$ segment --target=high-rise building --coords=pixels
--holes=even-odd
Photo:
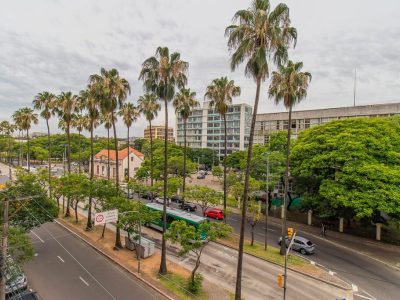
[[[152,138],[155,139],[159,139],[164,140],[165,134],[165,126],[161,125],[152,125]],[[173,130],[173,128],[172,127],[168,127],[168,140],[170,141],[174,141]],[[147,128],[144,129],[144,138],[146,139],[150,139],[150,128],[148,125]]]
[[[292,135],[295,139],[297,137],[298,133],[305,129],[329,122],[335,120],[359,117],[379,117],[400,114],[400,103],[391,103],[387,104],[381,104],[334,108],[297,111],[292,111],[292,122],[291,120]],[[263,144],[267,143],[269,134],[279,131],[288,129],[288,112],[280,112],[276,113],[271,113],[257,114],[256,118],[254,142],[259,144]]]
[[[224,153],[224,127],[223,120],[216,110],[210,108],[209,101],[203,103],[203,107],[192,110],[187,121],[187,146],[193,148],[207,148],[215,150],[215,154],[221,157]],[[233,104],[229,106],[226,116],[227,128],[227,155],[238,150],[244,150],[248,144],[252,113],[252,107],[246,104]],[[182,118],[177,115],[176,122],[176,131],[177,129],[176,143],[183,146],[184,142],[184,127]]]

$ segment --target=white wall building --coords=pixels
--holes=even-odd
[[[118,151],[119,170],[119,179],[121,182],[124,181],[128,171],[128,158],[129,160],[130,178],[134,177],[138,169],[141,165],[144,160],[144,154],[131,147],[129,149],[129,156],[128,153],[128,148]],[[108,151],[110,155],[110,177],[111,179],[116,177],[116,150],[110,150],[104,149],[97,153],[94,157],[94,176],[102,178],[107,178],[108,176],[107,170],[108,158]]]
[[[187,122],[187,146],[193,148],[205,148],[214,149],[219,157],[223,156],[224,152],[224,127],[223,120],[217,112],[209,107],[209,101],[203,103],[203,107],[195,109],[191,112]],[[227,122],[227,153],[229,154],[238,150],[244,150],[248,144],[252,113],[252,106],[245,104],[233,104],[229,106],[226,116]],[[176,116],[176,144],[183,146],[184,140],[184,127],[182,117]]]

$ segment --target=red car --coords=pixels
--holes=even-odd
[[[223,220],[224,218],[224,212],[222,210],[213,208],[212,209],[208,209],[204,212],[204,216],[207,217],[213,218],[219,220]]]

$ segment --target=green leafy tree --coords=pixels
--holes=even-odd
[[[232,233],[232,228],[228,225],[224,223],[214,222],[204,222],[199,225],[198,229],[182,220],[172,222],[165,237],[173,243],[179,244],[181,248],[178,255],[187,255],[189,252],[196,256],[196,260],[195,265],[192,271],[189,283],[189,290],[193,292],[199,292],[196,288],[196,272],[200,265],[201,261],[201,256],[204,249],[209,243],[210,241],[214,241],[220,238],[228,237]]]
[[[251,157],[256,116],[257,115],[261,84],[269,75],[269,58],[272,58],[275,64],[280,65],[287,60],[289,46],[297,40],[297,30],[291,26],[289,15],[289,8],[284,4],[280,3],[273,10],[269,0],[253,0],[250,7],[244,10],[240,10],[236,12],[233,18],[234,24],[226,28],[225,35],[228,36],[228,47],[232,50],[231,61],[231,69],[235,70],[242,62],[246,61],[245,74],[255,80],[257,86],[255,99],[253,107],[253,114],[250,131],[248,149],[248,162],[245,173],[244,194],[240,236],[235,299],[240,300],[241,296],[242,265],[243,259],[244,234],[248,195],[247,191],[249,182]]]
[[[47,131],[48,145],[48,169],[49,183],[51,182],[51,144],[50,133],[49,120],[53,112],[54,106],[57,100],[56,96],[49,92],[45,91],[38,94],[33,101],[34,109],[36,110],[40,110],[40,116],[46,120]],[[49,191],[51,197],[51,184],[50,184]]]
[[[251,246],[255,245],[254,244],[254,229],[257,224],[260,220],[262,216],[261,212],[259,208],[259,204],[256,201],[252,200],[254,201],[249,201],[247,209],[248,214],[247,215],[247,220],[251,228]]]
[[[186,173],[186,168],[187,146],[186,138],[187,120],[189,117],[191,110],[199,106],[199,102],[195,98],[197,94],[189,89],[183,88],[178,92],[173,101],[173,105],[177,114],[183,119],[184,131],[184,140],[183,169],[182,178],[183,176],[182,192],[185,193]],[[184,201],[184,198],[181,199]]]
[[[226,209],[227,187],[226,183],[227,167],[226,163],[227,151],[227,128],[226,115],[228,111],[228,106],[232,104],[232,98],[240,95],[241,91],[240,87],[235,85],[233,80],[229,81],[227,77],[222,77],[213,80],[211,84],[208,86],[205,94],[205,98],[210,100],[210,108],[215,109],[223,120],[224,128],[224,169],[223,173],[224,177],[223,184],[224,197],[223,201],[224,213],[226,216]]]
[[[81,133],[85,128],[85,126],[87,122],[86,117],[80,114],[75,114],[71,122],[71,126],[77,130],[78,132],[78,173],[81,173],[81,167],[82,159],[81,154],[82,150],[81,143]],[[80,99],[82,99],[81,96]]]
[[[188,200],[199,205],[200,206],[202,210],[202,214],[204,215],[204,213],[209,207],[214,206],[219,204],[223,197],[221,193],[222,192],[215,191],[215,190],[205,186],[200,186],[196,185],[194,186],[190,186],[184,194],[187,200]]]
[[[20,109],[19,109],[15,112],[14,113],[12,117],[14,122],[21,130],[25,130],[26,131],[27,143],[27,163],[28,171],[30,171],[30,140],[29,131],[31,128],[32,124],[37,124],[38,122],[38,116],[31,108],[25,107]]]
[[[217,177],[221,179],[221,177],[225,176],[225,175],[220,166],[213,166],[212,169],[212,174]],[[224,186],[227,187],[226,181],[226,177],[224,180]]]
[[[158,47],[155,55],[147,59],[143,62],[139,78],[144,81],[144,86],[147,92],[154,92],[160,100],[164,101],[165,109],[165,121],[164,125],[166,129],[164,139],[164,194],[163,217],[163,232],[165,235],[166,229],[167,182],[168,180],[168,129],[168,102],[172,100],[174,96],[176,87],[183,88],[187,82],[186,74],[188,69],[188,63],[182,60],[181,60],[179,52],[170,53],[168,47]],[[166,257],[166,242],[163,234],[162,243],[162,248],[160,268],[159,273],[164,276],[167,272]]]
[[[70,206],[74,206],[75,216],[76,223],[78,223],[78,203],[84,201],[89,194],[90,188],[90,182],[86,175],[80,174],[76,174],[72,173],[65,176],[61,177],[61,185],[62,183],[61,193],[70,200]]]
[[[202,148],[204,149],[198,148],[199,149],[188,148],[188,156],[192,161],[201,165],[203,165],[207,168],[211,168],[213,165],[213,163],[218,161],[218,158],[214,150],[207,148]]]
[[[289,110],[288,118],[287,141],[287,147],[284,190],[284,211],[282,229],[282,239],[284,239],[287,231],[286,220],[286,205],[288,196],[289,182],[289,170],[291,127],[292,120],[291,119],[292,110],[293,106],[302,101],[307,95],[307,91],[311,78],[311,74],[307,72],[300,72],[303,66],[302,62],[293,63],[291,60],[285,65],[280,65],[279,70],[272,73],[272,78],[268,92],[270,98],[274,99],[276,104],[283,102],[284,106]],[[286,247],[285,243],[281,243],[281,255],[286,254]]]
[[[153,143],[152,124],[151,122],[156,118],[161,107],[160,103],[157,102],[157,95],[148,93],[142,96],[138,100],[138,104],[140,111],[145,117],[149,123],[150,137],[150,174],[151,186],[153,186],[153,180],[154,176],[153,175],[154,171],[153,158]],[[134,147],[141,152],[145,139],[139,139],[135,141],[138,145]]]
[[[371,222],[381,222],[380,212],[384,212],[394,219],[400,219],[400,165],[400,120],[397,116],[391,118],[359,118],[335,121],[306,130],[300,134],[292,154],[292,174],[295,180],[296,190],[302,194],[302,205],[304,209],[311,209],[322,218],[329,219],[343,217],[350,219],[354,216],[360,220],[365,219]]]
[[[133,142],[133,148],[141,152],[143,152],[143,147],[147,140],[143,138],[136,138]],[[154,117],[149,121],[147,116],[143,111],[143,107],[142,109],[143,104],[141,104],[140,98],[138,101],[138,105],[140,109],[141,113],[142,113],[146,116],[146,120],[150,122],[149,123],[149,126],[151,126],[150,124]],[[156,112],[151,112],[156,114],[160,108],[158,108],[154,111]],[[155,98],[155,105],[156,103],[159,107],[159,104]]]

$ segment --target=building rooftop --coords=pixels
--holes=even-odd
[[[95,155],[95,158],[99,158],[104,157],[102,156],[108,157],[108,152],[110,155],[110,160],[116,160],[116,152],[115,150],[111,150],[103,149]],[[118,159],[123,159],[127,157],[128,155],[128,148],[126,148],[119,151],[118,152]],[[131,147],[129,148],[129,152],[134,154],[139,157],[144,157],[144,154],[135,149]]]

